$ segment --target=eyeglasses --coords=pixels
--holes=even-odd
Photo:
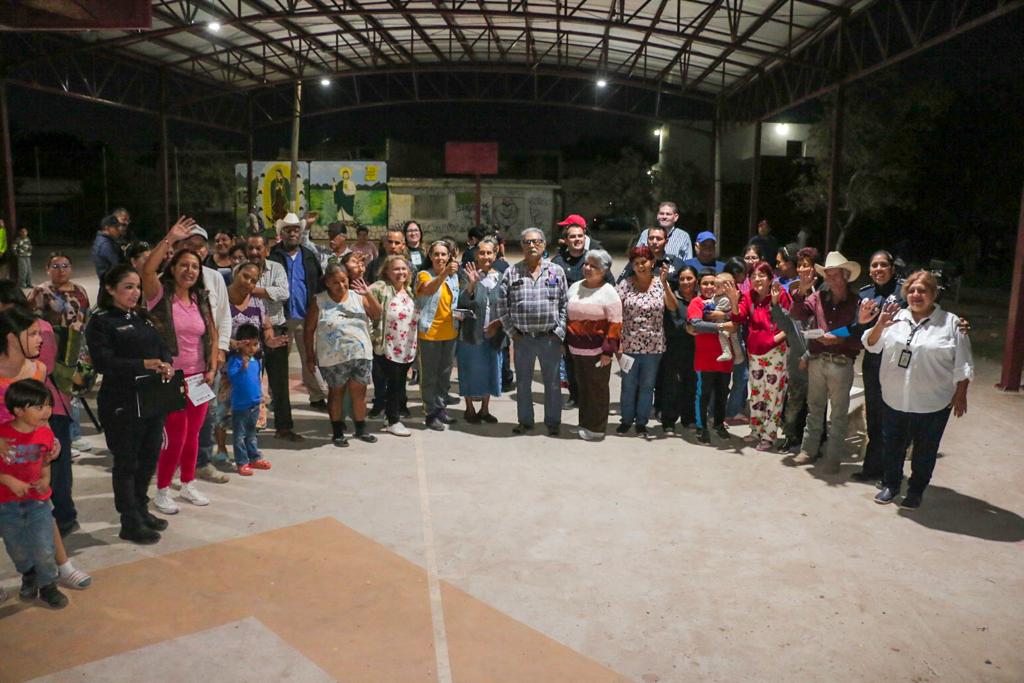
[[[53,270],[67,270],[71,268],[71,265],[68,263],[54,263],[49,265],[49,268]]]
[[[533,239],[523,239],[522,242],[523,244],[528,246],[533,245],[539,245],[544,244],[545,240],[541,238],[537,238]]]

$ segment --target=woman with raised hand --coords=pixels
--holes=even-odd
[[[497,319],[496,310],[500,292],[500,273],[493,268],[498,246],[496,238],[486,235],[477,244],[474,253],[474,262],[466,264],[460,283],[460,292],[457,307],[473,317],[461,321],[456,351],[459,380],[459,393],[466,401],[465,420],[470,423],[496,423],[497,419],[489,411],[491,396],[501,396],[501,348],[504,335],[495,333],[488,337],[485,331],[491,321]],[[473,400],[479,400],[481,404],[478,412],[473,405]]]
[[[875,496],[875,503],[886,504],[892,502],[900,493],[907,447],[912,445],[912,470],[907,493],[901,503],[901,508],[918,509],[934,470],[939,445],[951,411],[958,419],[967,412],[967,394],[969,383],[974,377],[973,359],[969,337],[962,331],[960,318],[937,305],[938,282],[932,273],[920,269],[903,282],[902,292],[908,306],[901,310],[899,302],[891,301],[881,305],[869,300],[862,302],[858,320],[864,325],[877,315],[876,323],[861,336],[865,347],[869,352],[881,354],[880,380],[883,403],[882,412],[882,429],[884,448],[884,488]]]
[[[579,437],[587,441],[598,441],[604,438],[607,427],[610,401],[609,386],[612,357],[618,352],[623,318],[622,303],[615,287],[604,279],[612,264],[612,259],[605,250],[590,250],[584,255],[583,280],[573,283],[568,290],[566,344],[569,349],[579,388]]]
[[[442,239],[431,243],[428,255],[431,266],[417,273],[416,288],[416,305],[418,314],[420,383],[427,427],[437,431],[442,431],[456,420],[448,415],[446,407],[446,398],[450,384],[456,341],[458,334],[453,312],[460,293],[458,273],[459,259],[452,243]]]
[[[655,278],[653,253],[647,245],[630,249],[630,264],[633,274],[620,282],[616,289],[622,303],[623,323],[618,355],[632,357],[632,363],[622,380],[620,403],[621,423],[616,429],[617,434],[624,434],[635,424],[635,434],[649,438],[646,426],[650,416],[659,364],[666,347],[664,329],[664,310],[676,311],[678,303],[668,283],[668,264],[663,264]]]
[[[189,389],[185,407],[168,415],[165,424],[166,441],[157,466],[157,494],[153,505],[164,514],[175,514],[180,510],[170,495],[170,487],[175,471],[180,468],[181,498],[197,506],[206,506],[211,501],[196,488],[195,482],[199,435],[209,404],[201,399],[194,401],[191,395],[201,389],[201,385],[211,386],[218,367],[218,336],[202,274],[202,264],[199,254],[189,249],[182,249],[173,254],[161,275],[157,270],[174,243],[188,238],[195,221],[182,216],[169,230],[165,238],[155,245],[145,263],[141,274],[143,293],[154,324],[171,354],[173,369],[182,371]]]
[[[305,338],[307,356],[320,371],[328,387],[328,411],[332,427],[332,442],[338,447],[346,447],[350,444],[345,436],[342,418],[345,393],[350,395],[355,428],[354,437],[368,443],[377,442],[376,437],[366,432],[366,389],[371,380],[372,346],[369,321],[378,319],[381,314],[380,304],[374,297],[366,295],[370,292],[362,279],[350,280],[348,270],[337,264],[329,264],[324,276],[325,291],[317,294],[311,303],[305,319]]]

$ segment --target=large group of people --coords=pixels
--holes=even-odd
[[[663,202],[655,222],[641,233],[621,273],[578,214],[558,223],[552,244],[541,227],[528,227],[518,236],[523,259],[511,264],[505,257],[505,236],[482,227],[471,230],[464,250],[451,236],[428,241],[416,220],[387,231],[376,245],[361,230],[351,246],[346,224],[331,223],[325,246],[310,238],[317,215],[285,214],[272,237],[215,231],[212,251],[207,230],[182,216],[157,243],[124,242],[131,216],[123,209],[103,219],[91,253],[101,284],[95,305],[73,278],[71,257],[56,251],[46,261],[47,280],[26,294],[12,281],[0,282],[0,452],[0,532],[23,581],[21,595],[58,607],[67,602],[56,585],[84,588],[90,579],[68,561],[60,539],[78,527],[72,492],[71,445],[79,429],[75,383],[87,369],[101,375],[97,410],[113,463],[112,481],[122,540],[154,544],[169,525],[165,517],[180,512],[179,501],[202,507],[212,502],[196,481],[226,482],[229,430],[234,472],[245,478],[272,468],[261,448],[258,430],[272,426],[274,439],[302,442],[293,420],[288,371],[290,350],[296,348],[310,409],[328,413],[334,447],[379,442],[369,421],[382,417],[381,438],[410,436],[409,384],[419,383],[425,429],[443,431],[458,421],[449,410],[463,400],[465,429],[498,422],[490,403],[514,384],[517,417],[510,433],[527,435],[537,429],[532,380],[538,363],[543,394],[542,426],[549,436],[562,435],[564,410],[579,409],[574,434],[590,443],[605,440],[612,415],[611,372],[622,375],[614,435],[651,439],[678,436],[700,443],[741,445],[729,428],[749,423],[749,446],[834,475],[846,455],[847,418],[856,361],[862,350],[868,447],[858,480],[879,482],[878,504],[899,497],[906,450],[913,445],[912,474],[902,507],[918,508],[935,465],[938,444],[950,413],[963,415],[973,370],[966,323],[937,304],[939,285],[932,274],[920,270],[899,282],[890,253],[878,250],[869,260],[870,285],[854,290],[861,268],[837,251],[822,257],[814,247],[778,246],[766,222],[738,257],[721,260],[715,233],[684,230],[674,203]],[[452,372],[457,368],[457,397],[452,395]]]

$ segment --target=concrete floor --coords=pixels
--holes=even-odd
[[[221,485],[201,484],[213,503],[204,509],[184,505],[159,545],[142,548],[119,541],[102,435],[88,437],[98,448],[75,461],[75,491],[83,528],[67,540],[76,563],[94,574],[94,587],[70,595],[71,607],[57,613],[11,600],[0,606],[0,681],[179,681],[202,680],[317,681],[851,681],[882,677],[897,681],[1018,681],[1024,679],[1024,564],[1020,563],[1024,526],[1024,482],[1016,440],[1024,414],[1024,396],[996,393],[997,367],[981,362],[966,417],[950,423],[924,507],[914,513],[871,503],[875,488],[848,481],[858,465],[851,459],[837,476],[786,466],[782,455],[760,453],[742,443],[743,427],[729,443],[702,448],[689,436],[646,441],[612,436],[594,445],[569,436],[576,412],[566,412],[562,438],[512,436],[515,402],[506,395],[492,404],[501,424],[431,432],[416,424],[408,440],[384,435],[376,445],[330,446],[326,416],[301,409],[307,399],[295,389],[298,429],[309,439],[298,448],[284,448],[265,434],[262,443],[275,469]],[[0,585],[16,588],[16,576],[6,556],[0,562]]]

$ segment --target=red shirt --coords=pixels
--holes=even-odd
[[[6,439],[9,444],[8,452],[0,455],[0,473],[10,475],[27,483],[31,483],[39,479],[53,445],[54,435],[49,427],[43,426],[29,433],[18,432],[8,423],[0,425],[0,438]],[[47,500],[52,496],[49,487],[42,493],[31,488],[24,497],[19,498],[6,486],[0,483],[0,504],[25,500]]]
[[[708,333],[698,333],[695,337],[694,370],[698,372],[722,372],[731,374],[733,367],[733,361],[716,361],[717,357],[723,353],[718,334]],[[694,297],[689,304],[687,311],[687,320],[703,318],[705,301],[700,297]]]
[[[774,337],[781,330],[771,322],[771,297],[758,298],[756,302],[750,292],[742,294],[737,310],[732,315],[732,320],[747,325],[747,349],[749,354],[757,356],[763,355],[777,346]],[[779,304],[782,309],[789,310],[792,304],[792,300],[789,294],[783,290],[780,295]]]

